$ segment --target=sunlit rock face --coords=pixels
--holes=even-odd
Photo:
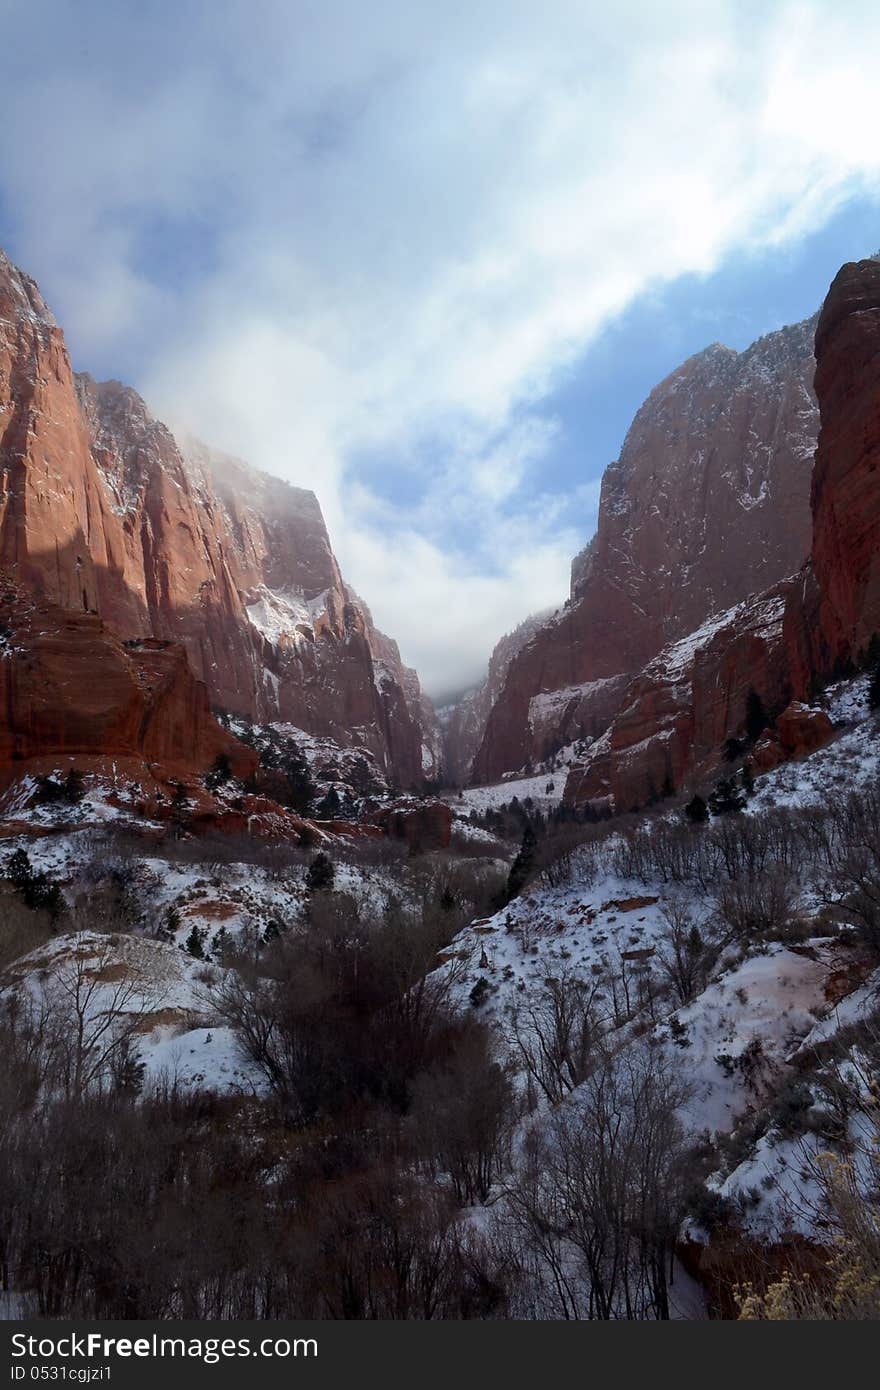
[[[235,774],[245,777],[255,771],[257,756],[223,729],[212,716],[205,685],[194,677],[182,644],[150,638],[121,641],[96,613],[71,610],[34,597],[4,571],[0,573],[0,694],[4,716],[0,722],[0,781],[20,772],[23,765],[48,760],[47,767],[71,757],[83,772],[114,758],[141,761],[146,768],[160,765],[164,777],[209,768],[219,755],[226,755]]]
[[[610,465],[603,476],[596,536],[573,563],[570,603],[532,637],[510,663],[473,764],[473,780],[490,782],[576,737],[601,735],[617,711],[628,680],[667,645],[697,628],[709,615],[723,611],[799,569],[811,549],[810,480],[819,416],[812,385],[815,318],[764,336],[742,354],[716,344],[686,361],[652,392],[635,417],[618,460]]]
[[[97,614],[120,638],[152,637],[183,643],[194,674],[205,683],[212,704],[260,721],[280,721],[372,751],[392,779],[407,788],[437,774],[439,757],[433,714],[414,673],[403,667],[395,644],[375,629],[368,611],[343,582],[316,496],[193,442],[181,445],[130,387],[73,374],[64,339],[35,285],[0,253],[0,563],[37,598],[76,612]]]

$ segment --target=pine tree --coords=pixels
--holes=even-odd
[[[231,935],[226,927],[222,926],[214,935],[211,942],[211,951],[214,958],[222,964],[225,963],[232,949],[233,943]]]
[[[693,798],[685,805],[684,812],[688,820],[694,824],[702,824],[708,822],[710,818],[707,804],[703,797],[696,793]]]
[[[184,944],[184,949],[192,956],[197,959],[204,960],[205,956],[203,943],[204,939],[204,934],[194,922],[190,932]]]
[[[167,910],[165,916],[156,933],[157,939],[167,943],[172,943],[182,922],[180,911],[172,904]]]
[[[220,751],[217,755],[211,768],[205,776],[204,780],[206,788],[212,792],[217,790],[231,779],[233,774],[231,762],[228,754]]]
[[[82,771],[75,767],[71,767],[67,773],[63,783],[64,797],[70,804],[74,805],[79,803],[84,799],[85,793],[84,777]]]
[[[303,757],[297,752],[292,752],[282,761],[282,769],[287,781],[287,802],[292,809],[303,815],[308,814],[315,794],[315,786],[309,766]]]
[[[737,785],[735,778],[720,778],[709,800],[710,809],[714,815],[726,814],[741,811],[745,804],[745,795]]]
[[[184,784],[179,781],[174,784],[174,792],[171,803],[171,821],[178,837],[182,836],[186,831],[190,823],[189,804]]]
[[[314,859],[308,869],[305,881],[307,890],[310,894],[319,891],[330,891],[333,887],[335,879],[335,868],[329,856],[323,850]]]
[[[519,895],[527,880],[534,864],[537,842],[535,834],[531,824],[527,824],[524,831],[520,848],[511,866],[508,878],[507,889],[507,902]]]
[[[751,797],[754,793],[755,781],[754,775],[750,762],[745,762],[742,768],[741,775],[743,789],[747,797]]]
[[[469,995],[469,999],[472,1007],[477,1008],[481,1007],[485,1002],[490,988],[489,983],[484,976],[480,976],[478,980],[471,990]]]
[[[331,786],[323,798],[320,804],[320,814],[323,819],[328,820],[336,819],[339,815],[341,807],[341,803],[339,795],[335,787]]]

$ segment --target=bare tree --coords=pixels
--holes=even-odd
[[[717,950],[704,936],[687,904],[677,900],[666,904],[662,912],[665,931],[657,950],[657,962],[669,983],[679,1004],[683,1006],[691,1002],[704,988],[710,971],[717,957]]]
[[[559,976],[548,978],[536,999],[515,1004],[511,1013],[509,1036],[516,1057],[527,1073],[551,1103],[556,1103],[582,1083],[588,1074],[596,1045],[607,1024],[601,1004],[604,992],[596,979],[587,982],[564,967]]]

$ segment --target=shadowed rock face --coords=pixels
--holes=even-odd
[[[474,781],[491,781],[541,755],[540,748],[575,737],[601,733],[616,713],[627,681],[667,644],[695,629],[709,615],[723,610],[800,568],[810,549],[810,475],[819,417],[812,389],[814,319],[767,335],[741,354],[716,344],[687,361],[653,391],[637,414],[618,459],[603,476],[596,537],[573,562],[571,600],[562,613],[548,622],[511,662],[473,766]],[[562,725],[553,730],[552,707],[563,712]],[[557,700],[534,700],[563,691]]]
[[[845,265],[833,280],[820,317],[816,335],[816,388],[821,404],[821,423],[812,490],[814,522],[813,563],[821,594],[816,661],[822,668],[856,654],[880,628],[880,263],[872,259]]]
[[[35,596],[70,610],[98,614],[117,635],[180,641],[214,704],[260,721],[279,720],[372,751],[391,778],[408,787],[437,772],[431,708],[392,643],[375,630],[368,611],[343,583],[316,497],[193,442],[182,450],[168,428],[153,418],[136,392],[116,382],[97,383],[87,376],[74,377],[62,335],[33,282],[0,254],[0,563]]]
[[[767,711],[778,712],[788,706],[794,694],[785,626],[788,611],[800,612],[799,583],[793,578],[707,622],[696,632],[665,649],[628,685],[619,713],[580,765],[573,766],[567,778],[564,799],[569,806],[593,802],[612,804],[617,811],[634,809],[654,801],[670,786],[678,788],[718,764],[726,738],[744,733],[748,692],[757,691]]]
[[[756,689],[768,709],[779,714],[776,730],[758,741],[752,760],[759,771],[820,746],[832,733],[827,715],[803,705],[814,676],[827,677],[842,663],[857,660],[880,627],[880,266],[870,260],[844,266],[832,283],[817,324],[815,387],[822,416],[812,481],[813,542],[810,560],[794,577],[743,604],[658,655],[627,687],[620,712],[580,765],[572,768],[564,793],[568,805],[612,799],[618,811],[646,804],[668,778],[678,787],[718,767],[726,738],[743,734],[747,693]]]

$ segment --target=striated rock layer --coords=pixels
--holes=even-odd
[[[63,338],[35,284],[0,255],[0,563],[37,598],[101,618],[122,638],[151,637],[182,643],[213,704],[263,722],[278,719],[320,736],[370,749],[393,780],[409,787],[436,773],[438,757],[432,710],[392,642],[374,629],[368,610],[343,583],[316,497],[194,442],[181,449],[169,429],[152,417],[137,393],[115,381],[100,383],[72,372]]]
[[[819,419],[812,389],[814,319],[765,336],[741,354],[716,344],[688,360],[653,391],[636,415],[620,456],[603,474],[597,534],[573,563],[571,597],[564,610],[541,628],[510,663],[473,764],[473,780],[488,783],[578,737],[600,735],[617,712],[627,682],[667,644],[695,629],[710,614],[722,611],[800,568],[810,550],[810,471]]]

